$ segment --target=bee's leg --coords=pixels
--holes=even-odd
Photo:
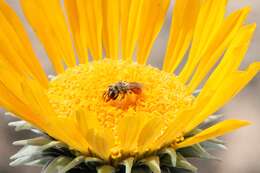
[[[103,99],[105,100],[107,96],[107,92],[106,90],[103,94]]]
[[[114,100],[115,100],[119,97],[119,93],[118,95],[117,93],[113,99]]]
[[[125,93],[123,93],[120,99],[121,100],[123,100],[125,97]]]
[[[124,91],[122,94],[121,100],[125,99],[125,97],[128,93],[128,91]]]
[[[106,92],[108,91],[104,92],[103,97],[104,101],[107,102],[111,99],[108,97],[108,92]]]
[[[102,96],[104,100],[105,100],[107,93],[108,92],[104,92]]]

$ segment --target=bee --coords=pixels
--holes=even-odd
[[[125,98],[126,94],[131,93],[137,94],[141,94],[143,85],[141,83],[135,82],[130,82],[120,81],[118,82],[108,86],[108,89],[104,92],[103,96],[103,100],[104,98],[105,102],[107,102],[111,100],[115,100],[120,96],[118,95],[122,95],[121,100]]]

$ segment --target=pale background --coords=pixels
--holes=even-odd
[[[216,154],[222,158],[222,162],[210,161],[196,161],[196,163],[200,168],[199,173],[260,173],[260,126],[260,75],[258,75],[241,93],[221,110],[221,112],[229,116],[226,117],[239,118],[249,120],[253,122],[252,126],[241,129],[232,134],[224,136],[228,146],[228,150],[220,152]],[[0,173],[38,173],[41,171],[37,168],[32,168],[22,167],[12,168],[8,166],[9,158],[18,149],[11,145],[12,141],[28,137],[28,134],[24,133],[16,133],[6,125],[10,120],[10,118],[3,115],[2,114],[0,122]],[[156,66],[160,66],[161,65],[165,44],[167,40],[168,33],[170,22],[170,17],[168,17],[165,26],[160,35],[154,47],[150,63]],[[47,60],[46,55],[28,25],[25,21],[20,9],[18,0],[7,0],[15,9],[24,22],[32,39],[34,48],[41,59],[42,64],[48,73],[52,73],[49,62]],[[255,22],[260,24],[260,0],[231,0],[228,6],[228,12],[232,11],[245,5],[249,5],[252,7],[252,11],[247,22]],[[243,67],[256,60],[260,61],[260,28],[257,28],[252,44],[244,62]]]

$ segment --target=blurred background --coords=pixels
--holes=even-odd
[[[224,137],[227,143],[228,149],[227,151],[221,151],[216,153],[222,160],[221,162],[215,161],[205,161],[197,160],[193,163],[199,167],[199,173],[260,173],[260,166],[259,162],[260,156],[260,90],[260,75],[258,75],[247,87],[220,111],[221,113],[225,114],[227,118],[237,118],[249,120],[254,123],[250,126],[239,130]],[[0,173],[14,173],[19,171],[19,173],[40,173],[40,168],[22,167],[11,168],[9,165],[9,157],[19,149],[11,145],[14,140],[16,140],[27,138],[31,135],[25,132],[17,133],[11,128],[6,125],[13,119],[4,115],[2,110],[1,112],[0,129]],[[19,0],[6,0],[18,13],[27,29],[33,43],[33,46],[48,74],[53,74],[50,64],[42,47],[31,29],[26,22],[19,6]],[[154,46],[149,63],[157,67],[161,67],[162,59],[164,52],[171,20],[170,13],[169,13],[164,26]],[[247,21],[249,23],[255,22],[260,25],[260,0],[230,0],[228,6],[228,13],[246,5],[252,6],[252,11]],[[258,27],[255,34],[253,41],[242,66],[242,68],[247,66],[251,61],[260,61],[260,27]]]

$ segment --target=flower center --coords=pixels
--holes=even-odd
[[[173,118],[177,112],[190,106],[193,101],[193,96],[188,94],[187,94],[185,85],[180,82],[174,75],[161,71],[154,67],[136,64],[123,61],[107,60],[101,60],[67,69],[64,73],[59,75],[49,83],[48,95],[50,102],[59,116],[69,116],[74,114],[77,110],[82,109],[88,112],[92,115],[96,115],[102,126],[107,127],[114,127],[119,119],[127,115],[138,115],[150,118],[158,115],[167,121]],[[121,82],[122,81],[126,84],[136,83],[142,85],[141,92],[120,92],[118,97],[108,100],[104,98],[104,94],[108,92],[109,86],[114,86]],[[130,91],[129,87],[124,89]]]

